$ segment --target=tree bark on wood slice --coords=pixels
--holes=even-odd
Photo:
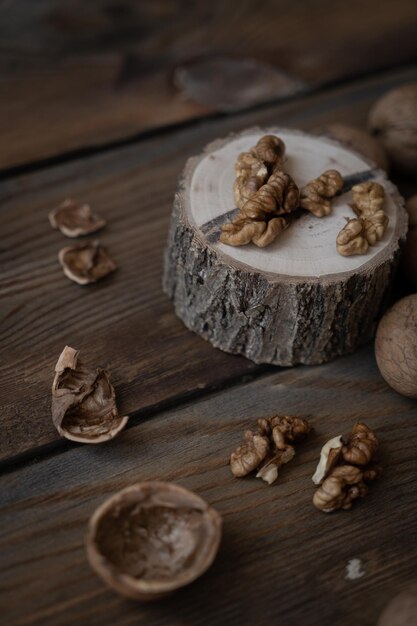
[[[327,138],[315,137],[294,130],[275,128],[254,128],[209,144],[202,154],[187,161],[175,199],[165,259],[163,287],[174,303],[176,313],[186,326],[226,352],[242,354],[257,363],[271,363],[285,366],[322,363],[354,350],[373,336],[378,318],[385,306],[407,228],[407,220],[402,198],[384,172],[358,154]],[[302,215],[267,248],[258,248],[252,244],[233,248],[219,242],[220,227],[236,212],[233,198],[234,164],[239,153],[252,147],[262,134],[277,134],[284,140],[287,148],[285,168],[300,187],[327,169],[338,169],[346,181],[343,193],[334,200],[332,214],[322,219],[309,214]],[[337,234],[345,224],[345,217],[353,217],[350,188],[354,183],[368,179],[376,180],[385,187],[386,195],[385,210],[389,217],[389,225],[383,238],[364,255],[344,257],[337,253],[335,243]]]

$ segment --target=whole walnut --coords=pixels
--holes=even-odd
[[[417,193],[406,202],[406,207],[409,219],[409,227],[406,242],[402,253],[401,264],[402,270],[410,284],[417,288]]]
[[[379,140],[371,136],[367,131],[354,126],[347,125],[340,123],[334,123],[317,128],[314,132],[319,135],[323,135],[336,140],[359,153],[375,163],[380,169],[388,170],[388,158],[385,149]]]
[[[413,398],[417,398],[417,294],[406,297],[397,302],[382,318],[377,329],[375,344],[375,353],[378,366],[383,377],[390,386],[401,394]]]
[[[384,609],[379,618],[377,626],[416,626],[417,622],[417,579],[414,579],[407,587],[392,599]]]
[[[386,149],[393,165],[406,173],[412,174],[417,172],[417,83],[412,83],[393,89],[379,99],[370,111],[368,123],[371,133],[380,140]]]

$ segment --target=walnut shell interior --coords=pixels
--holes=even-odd
[[[111,384],[108,372],[100,368],[93,369],[86,367],[79,357],[80,352],[66,345],[55,366],[55,375],[52,387],[52,416],[53,422],[60,435],[77,442],[97,444],[113,438],[124,428],[128,420],[128,416],[120,416],[117,408],[115,391]]]
[[[192,582],[207,570],[215,558],[221,538],[221,516],[195,493],[174,484],[162,482],[143,482],[124,489],[109,499],[97,509],[90,520],[86,542],[87,554],[92,567],[107,584],[121,594],[130,598],[144,600],[156,599]]]
[[[91,241],[63,248],[59,251],[58,258],[65,275],[71,280],[81,285],[94,283],[108,275],[116,269],[116,265],[105,249],[98,240]]]
[[[106,225],[106,221],[91,211],[91,206],[85,203],[80,203],[72,199],[68,199],[50,212],[48,217],[51,225],[54,229],[59,229],[64,235],[72,238],[92,233],[102,228]]]

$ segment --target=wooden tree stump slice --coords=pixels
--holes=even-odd
[[[382,170],[373,169],[373,164],[335,141],[307,135],[298,131],[278,128],[259,129],[255,128],[210,144],[203,153],[187,162],[175,199],[170,232],[165,258],[164,289],[174,303],[176,312],[185,325],[224,351],[241,354],[258,363],[272,363],[284,366],[300,364],[319,364],[354,350],[373,336],[377,321],[386,303],[399,255],[400,245],[406,235],[407,219],[401,196]],[[233,195],[234,165],[240,152],[250,149],[263,134],[277,134],[285,141],[287,158],[285,168],[300,187],[327,169],[338,169],[345,179],[345,187],[342,194],[334,200],[332,215],[321,219],[305,213],[265,249],[252,245],[233,247],[219,243],[220,226],[231,219],[236,212]],[[386,193],[385,210],[389,217],[389,225],[383,239],[362,256],[343,257],[336,252],[336,236],[346,222],[344,217],[354,217],[350,187],[361,180],[375,180],[384,186]]]

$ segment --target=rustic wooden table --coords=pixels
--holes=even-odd
[[[259,3],[186,2],[70,1],[65,2],[18,0],[0,3],[0,107],[1,359],[0,597],[2,622],[11,625],[151,624],[155,626],[250,624],[372,626],[383,606],[416,572],[417,542],[416,514],[417,440],[416,403],[393,392],[378,374],[371,345],[325,366],[288,369],[258,366],[242,358],[223,354],[181,326],[161,288],[162,256],[176,181],[186,159],[214,138],[253,125],[283,125],[308,129],[335,121],[364,125],[372,101],[391,87],[417,79],[416,3],[410,0],[354,0],[349,3],[266,1],[259,11]],[[105,497],[138,480],[167,479],[196,490],[224,516],[224,538],[214,566],[197,583],[154,605],[141,605],[122,599],[107,589],[89,568],[82,544],[89,516]],[[50,389],[55,360],[66,343],[80,349],[89,362],[110,368],[122,411],[130,415],[129,428],[115,441],[98,447],[77,445],[58,438],[50,417]],[[312,508],[312,475],[321,443],[347,429],[358,419],[365,420],[379,435],[385,473],[367,498],[349,511],[326,516]],[[255,417],[277,412],[310,416],[316,432],[272,488],[254,479],[233,480],[227,458]],[[109,222],[100,237],[118,264],[118,271],[98,285],[82,288],[64,278],[56,254],[67,241],[48,225],[47,212],[69,195],[90,202]],[[347,565],[353,558],[361,561],[360,577],[349,577]],[[405,196],[417,191],[415,183],[395,178]]]

